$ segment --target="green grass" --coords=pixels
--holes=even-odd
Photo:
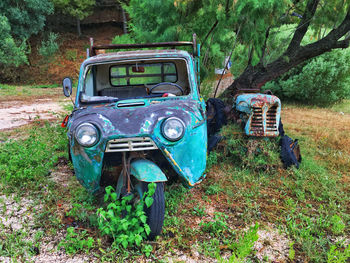
[[[32,191],[40,191],[48,182],[47,177],[51,172],[61,156],[67,158],[67,141],[64,129],[58,126],[52,126],[46,121],[43,126],[39,125],[34,125],[27,135],[25,139],[18,138],[5,141],[0,145],[0,185],[6,185],[6,188],[2,192],[9,193],[13,192],[25,194],[22,189],[26,189]]]
[[[350,114],[350,100],[348,99],[349,100],[345,100],[339,103],[337,103],[330,108],[332,110],[338,112],[346,113]]]
[[[36,85],[30,85],[18,86],[12,85],[0,84],[0,101],[7,101],[7,100],[12,98],[26,100],[32,98],[34,98],[40,96],[47,96],[47,97],[59,94],[62,94],[62,99],[64,94],[60,92],[63,92],[56,89],[60,87],[60,85],[58,84]]]
[[[279,158],[278,139],[259,139],[253,140],[243,135],[240,127],[233,125],[226,126],[222,132],[226,139],[208,157],[207,179],[190,191],[178,184],[173,184],[166,187],[166,213],[162,236],[157,238],[152,260],[161,260],[166,256],[177,255],[179,251],[189,254],[194,247],[207,258],[222,260],[223,254],[229,252],[233,263],[237,258],[242,261],[257,262],[251,243],[256,239],[256,229],[247,230],[252,225],[258,224],[262,227],[266,224],[273,224],[275,228],[286,234],[290,242],[287,255],[290,259],[313,262],[325,262],[334,259],[348,259],[348,249],[341,240],[349,236],[350,213],[348,204],[350,199],[348,185],[344,184],[344,171],[342,167],[334,165],[333,155],[335,146],[326,142],[323,143],[313,137],[314,127],[302,127],[301,133],[296,133],[291,124],[286,124],[289,136],[298,137],[301,146],[303,158],[300,169],[291,168],[284,170]],[[99,199],[91,195],[72,177],[65,186],[55,183],[49,179],[50,174],[54,171],[59,160],[67,159],[66,138],[66,130],[46,123],[38,123],[30,128],[11,132],[11,137],[17,139],[7,139],[9,133],[0,133],[0,181],[2,194],[16,193],[19,203],[22,196],[30,197],[44,208],[33,213],[37,227],[42,229],[47,234],[54,235],[57,231],[68,228],[62,219],[69,218],[75,222],[83,229],[67,235],[62,244],[66,251],[77,253],[88,251],[102,261],[112,261],[117,257],[121,261],[125,258],[137,260],[144,257],[146,252],[131,248],[117,250],[111,246],[111,242],[103,238],[97,228],[96,209],[102,205]],[[6,234],[3,230],[0,234],[0,255],[9,255],[19,259],[34,255],[32,243],[23,241],[26,237],[25,231]],[[58,204],[63,204],[69,207],[62,215],[58,211]],[[43,234],[38,233],[38,245],[42,240]],[[347,158],[344,154],[336,159]],[[327,159],[324,152],[330,155]]]

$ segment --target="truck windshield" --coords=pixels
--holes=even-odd
[[[132,98],[168,97],[183,96],[190,94],[191,90],[190,88],[186,61],[183,59],[172,59],[174,60],[136,61],[127,61],[123,62],[93,65],[86,70],[82,92],[80,98],[81,102],[86,103],[90,103],[107,102]]]

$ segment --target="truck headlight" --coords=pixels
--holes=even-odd
[[[99,133],[96,127],[93,125],[89,123],[83,123],[78,126],[75,133],[75,137],[79,144],[85,147],[89,147],[94,145],[95,144],[96,144],[99,138]]]
[[[174,117],[173,117],[166,119],[163,123],[161,129],[163,136],[170,141],[175,141],[179,140],[183,137],[185,129],[184,123],[178,118]]]

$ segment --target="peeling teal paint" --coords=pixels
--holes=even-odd
[[[186,187],[192,187],[201,181],[205,176],[207,149],[207,143],[206,108],[204,100],[200,98],[195,76],[197,69],[192,57],[185,51],[158,51],[148,55],[144,58],[156,57],[183,58],[187,61],[189,81],[191,90],[190,95],[171,98],[149,98],[124,100],[120,102],[107,104],[86,106],[80,104],[79,97],[86,68],[91,64],[115,62],[134,58],[129,54],[135,54],[135,58],[139,59],[144,56],[136,52],[132,53],[122,52],[99,55],[89,58],[82,64],[79,77],[76,100],[76,107],[68,123],[71,154],[76,176],[83,186],[93,193],[99,189],[103,162],[107,141],[114,139],[140,137],[150,137],[177,173]],[[166,181],[166,177],[157,165],[149,160],[139,159],[131,163],[131,172],[138,180],[147,182]],[[87,148],[79,145],[75,142],[74,135],[76,127],[83,122],[88,122],[94,125],[100,132],[100,138],[96,145]],[[171,142],[164,138],[161,132],[161,126],[165,119],[170,117],[179,117],[185,124],[185,134],[179,141]],[[131,107],[119,107],[119,103],[137,103],[143,106]]]
[[[149,160],[143,159],[138,159],[140,160],[133,161],[131,164],[130,173],[134,176],[140,181],[149,182],[164,182],[168,180],[160,168],[155,164]]]
[[[246,123],[245,128],[245,134],[252,136],[278,136],[279,134],[278,129],[280,120],[281,108],[281,103],[279,98],[275,96],[271,95],[263,94],[258,93],[258,94],[252,93],[254,94],[242,94],[237,96],[234,106],[237,111],[248,114],[248,118],[244,117],[243,118]]]

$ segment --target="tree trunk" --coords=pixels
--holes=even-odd
[[[81,23],[79,22],[81,22],[79,18],[77,18],[77,32],[79,37],[82,35],[81,30]]]
[[[128,33],[127,28],[127,22],[125,10],[124,11],[123,7],[121,7],[122,12],[123,28],[123,33],[126,34]]]

